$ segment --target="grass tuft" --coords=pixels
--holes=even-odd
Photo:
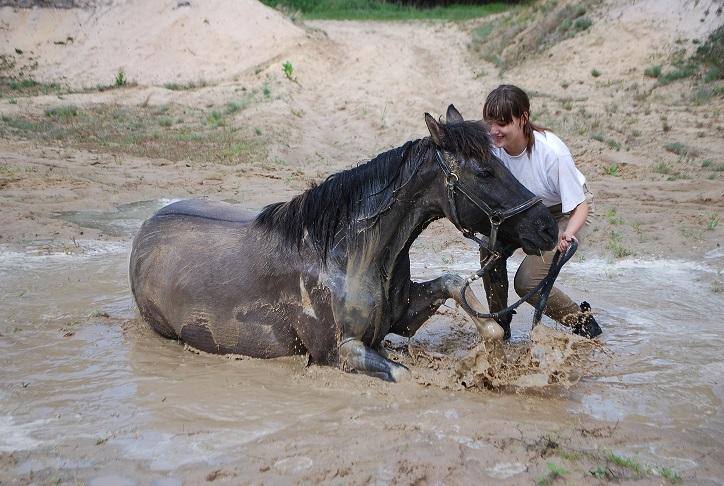
[[[640,476],[648,472],[647,468],[635,460],[618,455],[612,452],[607,455],[607,459],[614,464],[618,466],[628,470]]]
[[[73,105],[65,105],[67,106],[62,106],[51,108],[45,110],[45,115],[49,117],[67,119],[78,115],[78,108]]]
[[[656,65],[649,67],[644,70],[644,75],[648,77],[655,78],[659,78],[662,72],[662,66],[660,65]]]

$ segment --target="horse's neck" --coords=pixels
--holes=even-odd
[[[408,187],[396,196],[396,200],[389,209],[380,214],[375,222],[357,232],[353,240],[353,244],[348,246],[348,263],[358,268],[378,267],[383,273],[391,272],[394,263],[402,252],[407,251],[414,240],[426,225],[442,216],[440,209],[429,197],[429,190],[421,184]],[[427,177],[420,177],[416,180],[427,180]]]

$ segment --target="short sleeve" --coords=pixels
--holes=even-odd
[[[585,182],[585,178],[576,168],[570,152],[558,154],[558,187],[562,205],[562,212],[566,214],[570,212],[581,203],[585,201],[585,195],[583,186]]]

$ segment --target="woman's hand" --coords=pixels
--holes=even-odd
[[[567,230],[560,234],[560,238],[558,243],[556,247],[561,253],[565,252],[568,248],[573,240],[577,240],[574,233]]]

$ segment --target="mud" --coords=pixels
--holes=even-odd
[[[518,483],[544,476],[551,457],[585,479],[589,465],[606,464],[608,450],[655,467],[668,467],[699,482],[722,477],[721,460],[724,392],[718,378],[724,370],[718,352],[724,341],[715,316],[724,302],[708,288],[722,264],[722,255],[713,254],[707,265],[678,261],[625,261],[614,263],[592,259],[568,264],[564,276],[584,283],[585,290],[566,289],[595,295],[594,308],[604,327],[603,339],[591,344],[546,320],[530,333],[531,309],[524,310],[514,319],[512,342],[493,349],[479,342],[474,324],[450,301],[410,340],[390,335],[385,340],[387,353],[411,367],[414,383],[394,384],[328,367],[308,366],[305,357],[271,360],[231,359],[189,351],[176,342],[160,337],[138,318],[125,278],[129,244],[84,240],[68,252],[40,244],[1,248],[0,311],[5,317],[0,328],[3,373],[0,382],[0,454],[3,466],[0,479],[22,483],[51,482],[191,484],[212,481],[224,484],[295,481],[369,483],[502,480]],[[447,247],[454,260],[431,250],[440,238],[433,227],[412,247],[413,276],[422,280],[449,270],[465,273],[478,260],[474,249],[457,240]],[[125,206],[108,214],[96,212],[63,216],[113,226],[113,216],[139,226],[143,211],[133,213]],[[590,455],[571,463],[540,445],[555,435],[559,451],[584,450]],[[161,203],[147,202],[130,206],[150,211]],[[697,327],[697,333],[682,329],[683,316]],[[624,296],[615,289],[625,283],[629,290]],[[635,479],[621,470],[619,480]]]

